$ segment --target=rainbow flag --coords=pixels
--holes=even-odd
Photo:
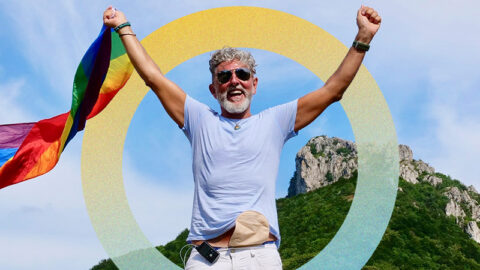
[[[0,125],[0,189],[44,174],[51,170],[57,163],[66,145],[78,132],[84,129],[86,121],[101,112],[125,84],[133,71],[133,67],[130,62],[120,39],[117,34],[113,33],[113,29],[104,26],[99,35],[84,55],[76,71],[73,84],[72,104],[69,112],[33,123],[27,123]]]

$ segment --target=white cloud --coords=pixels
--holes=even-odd
[[[17,34],[13,39],[18,40],[19,49],[36,72],[47,78],[50,84],[52,94],[60,95],[66,102],[70,102],[72,83],[75,71],[84,53],[101,27],[100,16],[96,16],[97,20],[91,20],[94,12],[88,11],[88,5],[83,6],[70,1],[49,1],[40,3],[35,1],[15,1],[7,4],[3,4],[4,12],[12,22],[10,25]]]
[[[190,179],[165,179],[161,174],[153,179],[149,176],[141,172],[141,168],[135,168],[131,162],[129,156],[124,154],[124,169],[123,167],[125,188],[131,210],[137,222],[147,237],[153,245],[165,244],[174,239],[185,228],[190,228],[190,223],[193,197],[193,181]],[[162,154],[170,157],[167,153],[175,153],[172,151],[162,151]],[[181,184],[187,182],[192,183],[191,185]]]
[[[463,69],[452,71],[439,68],[432,68],[429,77],[431,87],[428,91],[429,101],[425,105],[426,119],[430,122],[425,128],[425,133],[420,135],[421,153],[427,162],[431,162],[437,170],[453,177],[468,185],[474,185],[478,189],[480,185],[480,179],[475,169],[480,159],[480,142],[477,137],[480,132],[480,94],[478,90],[480,79],[476,77],[464,77]]]
[[[71,141],[56,167],[47,174],[0,190],[0,214],[3,218],[0,224],[0,243],[10,243],[0,245],[0,265],[6,269],[62,269],[68,264],[70,269],[88,269],[102,259],[107,257],[96,236],[89,219],[84,202],[80,177],[80,152],[81,136]]]
[[[477,138],[480,133],[480,122],[479,115],[473,116],[463,115],[456,113],[455,107],[446,106],[439,106],[432,108],[432,118],[436,123],[436,127],[433,131],[436,135],[437,141],[433,143],[438,143],[440,147],[433,151],[429,152],[429,159],[436,168],[441,168],[443,172],[468,185],[474,185],[478,191],[480,187],[480,178],[477,171],[473,168],[477,168],[480,160],[480,140]]]
[[[101,259],[98,255],[102,251],[99,244],[95,247],[91,245],[92,238],[86,238],[81,235],[75,237],[71,236],[62,238],[54,237],[50,234],[25,234],[8,234],[1,232],[0,237],[0,243],[8,243],[8,248],[1,248],[0,264],[2,269],[17,270],[46,269],[89,269]]]
[[[0,124],[5,124],[27,122],[31,122],[33,117],[24,107],[26,105],[24,101],[21,97],[21,93],[25,85],[25,79],[22,78],[0,84]]]

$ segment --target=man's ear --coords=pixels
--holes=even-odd
[[[216,92],[215,88],[214,87],[213,83],[209,85],[209,89],[211,93],[214,97],[216,99],[217,99]]]
[[[254,77],[253,82],[253,90],[252,95],[256,94],[257,87],[258,85],[258,77]]]

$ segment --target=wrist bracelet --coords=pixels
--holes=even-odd
[[[365,52],[369,50],[370,46],[369,44],[363,43],[358,41],[354,41],[352,45],[354,48],[360,51],[365,51]]]
[[[121,24],[114,28],[114,29],[117,33],[121,28],[128,26],[131,26],[130,22],[127,21],[127,22]]]
[[[124,34],[119,34],[120,38],[122,36],[129,35],[136,36],[136,34],[132,33],[122,33]]]

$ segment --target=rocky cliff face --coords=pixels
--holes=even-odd
[[[358,167],[357,162],[357,148],[355,143],[337,138],[329,138],[325,136],[319,136],[309,140],[307,144],[296,154],[296,170],[290,182],[287,198],[293,196],[311,191],[333,183],[337,181],[341,178],[351,178],[356,172]],[[479,194],[474,187],[470,186],[465,190],[461,190],[457,187],[447,187],[444,194],[449,200],[445,209],[446,216],[454,216],[458,225],[474,240],[480,244],[480,231],[477,222],[480,222],[480,207],[479,202],[472,197]],[[442,183],[442,179],[436,174],[435,169],[421,160],[414,160],[412,151],[407,145],[399,145],[400,167],[400,177],[413,184],[424,182],[437,186]]]
[[[335,182],[342,178],[350,178],[357,169],[357,152],[355,144],[351,142],[336,138],[327,138],[325,135],[311,139],[296,155],[296,171],[294,177],[291,182],[288,192],[288,196],[293,196],[297,194],[308,192]]]
[[[471,197],[469,193],[473,193],[476,194],[475,190],[472,186],[467,190],[462,191],[457,187],[449,187],[444,194],[450,199],[448,203],[446,208],[446,212],[447,216],[455,216],[457,224],[459,224],[469,236],[477,242],[480,243],[480,230],[476,222],[480,222],[480,206],[478,202]]]

